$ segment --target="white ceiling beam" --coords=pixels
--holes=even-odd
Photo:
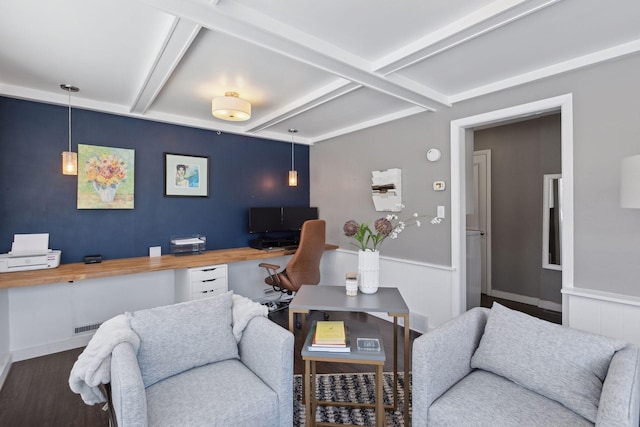
[[[357,123],[353,125],[331,131],[314,138],[309,138],[309,142],[312,146],[315,143],[368,128],[374,126],[400,119],[406,117],[425,112],[424,108],[416,107],[411,107],[411,108],[395,112],[368,120]]]
[[[370,63],[341,49],[255,11],[232,2],[223,2],[212,8],[208,4],[192,0],[138,0],[171,14],[197,23],[205,28],[223,33],[288,57],[369,88],[403,100],[428,110],[435,111],[443,105],[449,105],[444,95],[439,96],[438,99],[416,92],[371,71]]]
[[[300,114],[360,88],[361,86],[344,79],[338,79],[322,88],[297,99],[296,101],[281,108],[257,122],[252,124],[252,127],[246,129],[247,132],[253,133],[261,131],[276,124]]]
[[[144,114],[152,104],[181,60],[183,56],[189,48],[200,30],[201,26],[184,19],[175,18],[162,46],[158,53],[130,110],[133,113]]]
[[[435,31],[380,59],[373,64],[373,70],[384,75],[388,75],[434,56],[504,26],[556,3],[561,0],[501,0],[490,4],[458,20]]]
[[[619,58],[640,52],[640,39],[585,55],[515,76],[453,95],[449,98],[454,103],[463,101],[510,88],[545,78],[575,70],[595,64]]]

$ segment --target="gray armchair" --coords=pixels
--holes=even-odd
[[[613,339],[549,323],[506,308],[496,303],[492,309],[475,308],[415,340],[413,346],[412,426],[587,426],[620,426],[637,427],[640,422],[640,348]]]
[[[141,339],[137,353],[130,343],[122,342],[112,350],[111,369],[111,404],[119,427],[168,426],[291,426],[293,413],[293,335],[264,317],[251,317],[238,342],[232,331],[230,293],[221,297],[216,297],[131,313],[130,318],[131,327]]]

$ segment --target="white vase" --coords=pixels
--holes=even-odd
[[[358,278],[359,288],[362,293],[369,294],[373,294],[377,292],[379,285],[379,251],[374,251],[368,250],[364,251],[360,250],[358,254],[359,255],[358,262]]]
[[[96,191],[99,196],[100,200],[105,203],[111,203],[114,201],[116,193],[119,184],[120,183],[104,187],[98,184],[94,181],[92,181],[94,190]]]

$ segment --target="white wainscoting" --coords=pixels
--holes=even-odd
[[[175,274],[173,270],[159,272],[145,273],[107,278],[82,280],[74,283],[58,283],[9,289],[9,323],[10,349],[14,362],[79,347],[85,345],[92,336],[92,331],[75,335],[74,331],[75,327],[101,323],[116,315],[125,312],[175,303]]]
[[[9,289],[4,291],[8,310],[0,321],[8,331],[8,353],[0,354],[0,379],[12,361],[19,361],[86,345],[92,335],[91,331],[74,336],[74,327],[100,323],[120,313],[173,303],[175,299],[174,287],[175,277],[173,270],[161,272],[146,273],[108,278],[83,280],[75,283],[60,283]],[[398,287],[411,311],[410,328],[420,332],[426,332],[451,319],[452,296],[451,281],[453,269],[448,266],[435,265],[381,256],[381,286]],[[344,285],[346,272],[357,271],[357,252],[339,249],[325,252],[321,264],[322,285]],[[265,273],[257,266],[257,262],[229,264],[229,288],[241,294],[248,293],[246,288],[262,290]],[[285,265],[288,257],[279,260]]]
[[[563,296],[563,307],[567,326],[603,335],[621,339],[640,346],[640,297],[636,297],[578,288],[566,288],[562,290]]]
[[[436,265],[388,257],[380,255],[380,281],[381,287],[398,287],[410,310],[410,328],[423,333],[438,326],[452,318],[451,310],[452,304],[451,278],[453,269],[449,266]],[[340,249],[325,253],[321,269],[321,285],[339,285],[344,286],[346,272],[357,272],[358,256],[357,252]],[[380,317],[391,320],[387,315]]]

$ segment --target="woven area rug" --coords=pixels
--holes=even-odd
[[[371,373],[363,373],[359,374],[320,374],[316,375],[317,387],[317,396],[318,400],[340,401],[366,403],[373,403],[375,395],[375,375]],[[331,406],[318,406],[316,417],[317,422],[327,422],[368,426],[375,425],[375,416],[374,409]],[[294,375],[294,404],[293,425],[297,427],[305,426],[305,407],[301,402],[301,398],[304,388],[301,375]],[[404,396],[404,374],[399,373],[398,392],[399,405],[397,411],[386,410],[386,416],[387,426],[404,426],[403,412]],[[384,373],[383,391],[385,404],[391,404],[393,399],[393,373]]]

